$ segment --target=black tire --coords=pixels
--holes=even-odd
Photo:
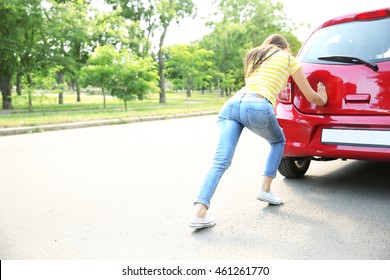
[[[308,169],[310,165],[311,159],[310,157],[283,157],[280,164],[278,170],[281,174],[287,178],[300,178],[304,176]]]

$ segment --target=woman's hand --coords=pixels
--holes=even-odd
[[[323,102],[323,105],[320,106],[325,106],[327,104],[328,100],[328,96],[326,90],[326,88],[320,81],[317,85],[317,92],[318,94],[321,98]]]
[[[297,71],[292,74],[292,76],[294,80],[308,101],[319,106],[323,106],[327,104],[328,99],[325,86],[320,82],[317,86],[317,91],[316,91],[312,88],[304,74],[304,73],[301,67]]]

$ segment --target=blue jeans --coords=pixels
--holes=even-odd
[[[243,129],[245,127],[266,140],[270,145],[270,149],[266,161],[265,168],[263,174],[264,176],[275,177],[282,157],[285,143],[285,136],[276,119],[273,106],[264,98],[260,98],[253,94],[243,94],[237,93],[224,104],[219,113],[218,120],[218,126],[220,130],[219,139],[212,165],[207,174],[196,198],[195,203],[200,203],[209,208],[211,199],[223,174],[230,166],[239,139]]]

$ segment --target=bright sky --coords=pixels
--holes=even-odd
[[[277,0],[283,4],[285,13],[294,23],[309,23],[311,28],[301,29],[296,34],[300,40],[304,40],[310,34],[312,30],[323,22],[331,18],[355,12],[378,9],[379,8],[390,7],[390,0],[298,0]],[[201,38],[204,34],[208,32],[206,28],[202,26],[203,24],[193,20],[187,20],[179,25],[181,26],[174,25],[169,28],[165,42],[165,45],[168,45],[182,43],[187,43]],[[200,17],[210,17],[209,13],[214,10],[211,0],[193,0],[199,7],[198,13]]]

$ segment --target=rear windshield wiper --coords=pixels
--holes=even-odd
[[[378,71],[379,68],[378,68],[377,64],[373,63],[373,62],[355,57],[343,56],[326,56],[324,57],[318,57],[319,60],[333,61],[338,62],[350,63],[355,64],[363,64],[367,66],[373,70],[374,71]]]

